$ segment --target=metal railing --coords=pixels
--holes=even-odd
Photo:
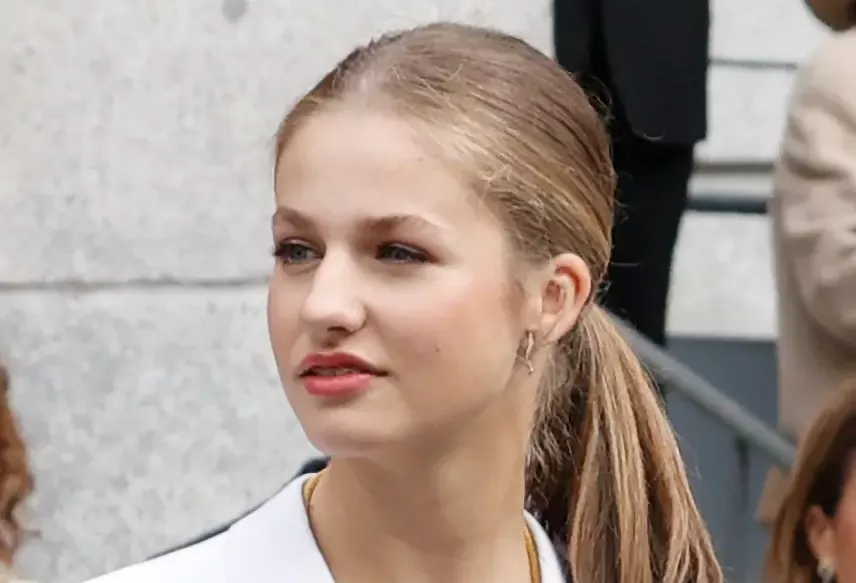
[[[653,343],[619,318],[615,318],[617,324],[656,381],[671,390],[679,393],[733,431],[739,439],[751,445],[767,455],[778,465],[787,468],[793,464],[796,452],[795,446],[774,429],[731,398],[726,393],[703,378],[663,349]],[[697,212],[747,215],[763,215],[767,213],[767,198],[701,193],[690,196],[688,210]]]
[[[777,465],[787,468],[791,466],[795,457],[795,447],[775,430],[728,396],[723,391],[707,381],[660,347],[653,343],[619,318],[615,317],[614,320],[654,379],[669,390],[679,393],[732,430],[739,439],[753,446],[770,457]]]
[[[767,212],[768,198],[759,196],[753,197],[700,193],[691,196],[688,201],[687,210],[697,212],[723,214],[754,215],[765,215]]]

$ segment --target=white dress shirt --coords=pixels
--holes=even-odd
[[[87,583],[283,583],[336,583],[317,545],[311,529],[303,497],[303,485],[312,476],[301,476],[252,513],[235,523],[226,531],[200,543],[149,561],[135,565],[92,579]],[[547,534],[533,517],[527,514],[526,518],[534,536],[541,566],[542,583],[564,583],[560,562]]]

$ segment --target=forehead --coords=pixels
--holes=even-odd
[[[498,226],[495,218],[472,193],[462,178],[424,147],[424,139],[413,126],[391,115],[359,109],[353,110],[342,109],[322,112],[304,121],[280,155],[276,177],[276,196],[278,205],[293,207],[305,213],[368,214],[374,215],[395,214],[421,215],[452,224],[480,222]]]

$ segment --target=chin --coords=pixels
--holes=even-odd
[[[339,457],[368,457],[398,443],[406,441],[406,432],[388,419],[380,419],[378,415],[368,415],[353,409],[340,409],[336,410],[314,411],[309,415],[305,416],[298,415],[305,434],[311,444],[325,455]]]
[[[377,386],[359,394],[339,397],[321,397],[309,394],[299,382],[286,386],[286,396],[309,442],[318,450],[329,456],[364,457],[406,440],[412,432],[412,417],[395,402],[388,399],[388,393]]]

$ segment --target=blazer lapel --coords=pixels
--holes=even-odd
[[[563,569],[561,560],[550,538],[535,518],[526,512],[526,519],[535,539],[538,552],[541,569],[541,583],[566,583],[565,570]]]
[[[307,477],[302,477],[294,481],[268,502],[229,529],[224,547],[228,583],[280,583],[285,580],[294,583],[334,583],[332,576],[316,543],[310,527],[302,496],[302,489]]]

